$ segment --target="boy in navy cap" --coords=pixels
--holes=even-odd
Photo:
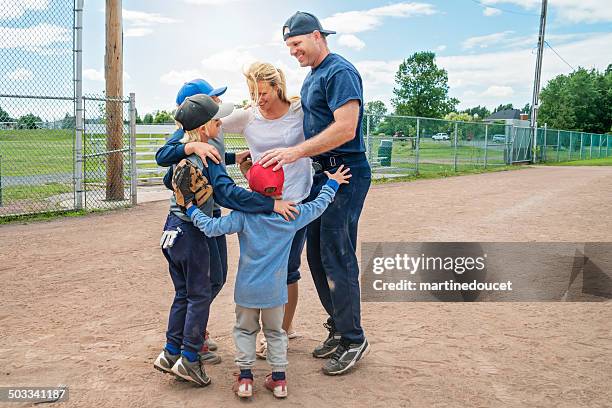
[[[237,350],[236,362],[241,370],[233,389],[239,397],[251,397],[253,393],[253,368],[256,356],[256,336],[260,329],[260,315],[268,345],[267,358],[273,372],[266,377],[265,386],[278,398],[287,397],[287,383],[285,373],[287,362],[287,334],[282,328],[284,306],[287,302],[287,267],[291,243],[296,232],[321,215],[333,199],[341,184],[348,184],[349,169],[341,166],[334,174],[326,173],[328,180],[314,201],[296,206],[300,213],[294,221],[288,222],[276,214],[257,214],[232,211],[229,215],[219,218],[212,218],[193,205],[187,205],[186,213],[197,227],[209,237],[238,232],[240,257],[235,286],[234,298],[236,305],[236,324],[234,328],[234,339]],[[250,188],[264,195],[279,199],[282,193],[284,178],[283,170],[273,171],[256,163],[246,173]],[[182,185],[178,173],[173,183],[178,186]],[[246,166],[240,166],[244,173]]]

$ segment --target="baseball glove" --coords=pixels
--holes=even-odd
[[[207,179],[203,175],[201,170],[188,160],[184,159],[175,167],[172,180],[172,184],[176,199],[176,203],[184,211],[190,202],[199,207],[212,196],[213,190]]]

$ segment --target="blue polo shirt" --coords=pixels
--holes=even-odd
[[[312,69],[304,81],[301,91],[301,99],[304,116],[303,122],[305,138],[308,139],[318,134],[327,128],[334,120],[333,112],[351,100],[359,100],[360,106],[358,124],[354,138],[340,146],[321,155],[325,156],[365,152],[365,146],[362,131],[363,105],[363,93],[362,80],[358,71],[352,64],[342,57],[331,52],[317,67]]]

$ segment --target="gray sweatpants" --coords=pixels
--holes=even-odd
[[[256,341],[257,335],[260,330],[260,312],[263,325],[263,329],[267,342],[267,360],[274,372],[284,372],[288,364],[287,357],[287,352],[288,340],[286,332],[282,328],[282,324],[284,316],[284,305],[273,308],[264,309],[246,308],[236,304],[236,324],[233,331],[234,341],[236,346],[237,352],[235,360],[240,369],[252,369],[254,365],[256,357]]]

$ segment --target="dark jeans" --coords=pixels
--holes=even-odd
[[[210,256],[210,276],[212,295],[212,300],[214,300],[219,293],[226,282],[227,278],[228,265],[227,260],[227,246],[225,234],[220,236],[211,238],[206,237],[206,242],[207,240]],[[214,218],[221,218],[221,210],[216,210],[212,213]]]
[[[304,227],[296,232],[291,247],[289,256],[288,265],[287,285],[293,284],[298,281],[302,277],[299,270],[301,263],[301,256],[306,240],[306,235],[307,227]]]
[[[360,343],[365,339],[360,320],[360,302],[359,271],[356,253],[358,223],[365,199],[371,183],[371,170],[367,160],[349,164],[351,174],[350,183],[341,185],[333,201],[321,216],[307,226],[307,258],[312,275],[321,303],[331,318],[336,329],[347,340],[353,343]],[[314,175],[313,185],[308,201],[313,201],[328,178],[323,172]],[[329,171],[334,173],[336,168]]]
[[[184,221],[170,213],[163,230],[181,230],[174,242],[173,246],[162,251],[169,264],[169,272],[175,288],[175,296],[169,313],[168,328],[166,335],[168,343],[180,349],[181,344],[185,350],[198,353],[201,349],[203,344],[203,335],[207,326],[211,297],[211,284],[209,270],[209,250],[204,235],[190,222]]]

